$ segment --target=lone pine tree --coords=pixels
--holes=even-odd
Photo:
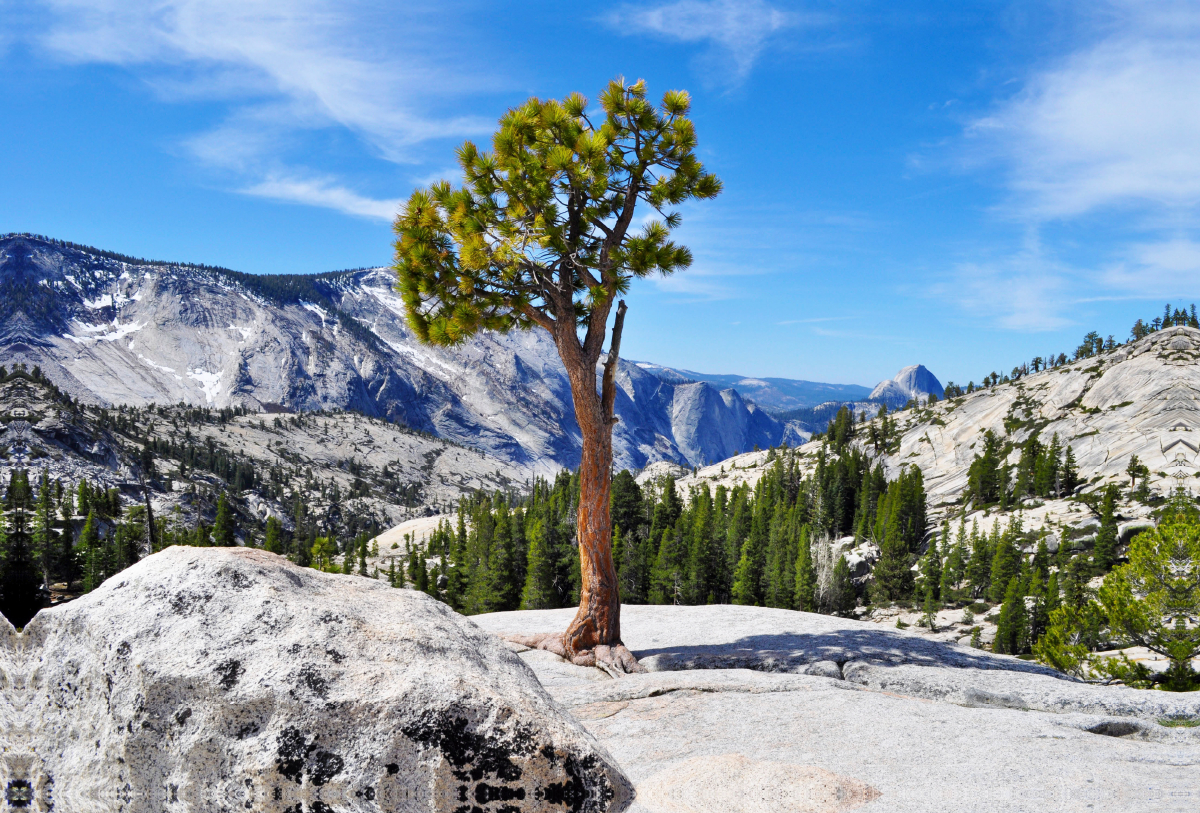
[[[396,219],[395,269],[409,324],[421,341],[439,345],[458,345],[480,330],[545,329],[552,336],[570,382],[576,417],[582,434],[581,493],[577,524],[582,577],[579,611],[563,635],[541,637],[535,644],[582,664],[597,664],[618,672],[640,668],[621,643],[617,573],[613,562],[610,499],[616,370],[626,305],[616,299],[628,291],[633,277],[670,273],[691,265],[691,252],[668,239],[681,215],[667,209],[693,198],[715,198],[722,185],[695,157],[696,139],[687,92],[668,91],[657,108],[646,100],[645,83],[616,80],[600,94],[602,116],[589,117],[586,98],[576,93],[561,101],[533,99],[503,115],[489,153],[466,141],[457,152],[467,185],[457,190],[444,181],[414,192]],[[615,303],[616,314],[599,392],[595,378]],[[635,232],[635,212],[641,202],[661,216]]]

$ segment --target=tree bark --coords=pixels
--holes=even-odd
[[[555,337],[571,385],[576,417],[583,440],[580,476],[580,503],[578,508],[577,535],[581,572],[580,606],[574,619],[562,635],[536,636],[510,636],[510,640],[528,646],[550,650],[579,665],[597,666],[614,675],[645,671],[621,641],[619,586],[612,553],[612,529],[610,507],[612,464],[612,431],[617,420],[613,413],[615,401],[615,378],[625,307],[623,300],[618,307],[609,354],[602,376],[602,393],[596,389],[596,358],[588,356],[580,346],[572,324],[570,335]]]

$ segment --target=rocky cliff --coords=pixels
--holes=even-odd
[[[939,398],[944,397],[944,388],[935,376],[924,366],[918,364],[903,368],[891,379],[880,382],[871,392],[867,400],[885,404],[892,408],[902,407],[910,400],[920,401],[927,400],[930,395],[935,395]]]
[[[259,277],[206,267],[142,261],[21,234],[0,237],[0,364],[38,366],[61,388],[76,398],[103,404],[185,403],[217,407],[236,405],[294,410],[351,409],[477,448],[515,464],[577,465],[581,443],[565,374],[551,341],[540,332],[481,335],[457,349],[421,346],[407,327],[390,271],[373,269],[309,276]],[[696,466],[782,440],[786,427],[733,390],[698,380],[669,381],[622,361],[614,443],[618,467],[639,468],[657,459]]]
[[[1073,451],[1083,491],[1097,490],[1108,483],[1131,484],[1126,472],[1132,455],[1149,468],[1150,493],[1162,496],[1178,486],[1200,492],[1200,329],[1171,327],[1110,351],[955,398],[892,414],[898,436],[878,458],[891,480],[903,466],[916,465],[922,470],[932,515],[971,513],[962,503],[972,460],[982,451],[984,434],[990,430],[998,439],[1003,461],[1016,468],[1022,443],[1036,432],[1044,444],[1055,436]],[[770,463],[767,452],[740,455],[678,481],[682,491],[695,484],[755,482]],[[1088,521],[1089,509],[1073,501],[1035,499],[1020,505],[1027,527],[1066,526]],[[1149,509],[1129,502],[1122,510],[1130,523],[1149,514]],[[807,466],[814,465],[819,444],[813,443],[798,449]],[[985,530],[993,519],[980,515]],[[864,447],[865,426],[858,441]]]

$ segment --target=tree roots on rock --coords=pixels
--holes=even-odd
[[[535,635],[511,634],[501,635],[503,639],[529,648],[549,651],[575,665],[599,668],[614,678],[618,678],[628,674],[647,672],[628,648],[620,643],[613,645],[597,645],[591,649],[569,652],[565,643],[565,636],[561,633],[546,633]]]

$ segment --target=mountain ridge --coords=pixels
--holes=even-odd
[[[140,260],[30,235],[0,236],[0,363],[20,362],[38,367],[72,397],[103,404],[191,403],[213,407],[241,405],[268,410],[350,409],[473,446],[518,465],[540,464],[546,470],[577,465],[581,443],[566,377],[550,338],[534,331],[479,335],[458,349],[422,346],[408,328],[389,270],[378,268],[305,275],[253,276],[216,267]],[[701,381],[667,382],[624,360],[619,366],[614,446],[617,466],[637,469],[657,460],[697,466],[747,449],[806,439],[733,390]]]

